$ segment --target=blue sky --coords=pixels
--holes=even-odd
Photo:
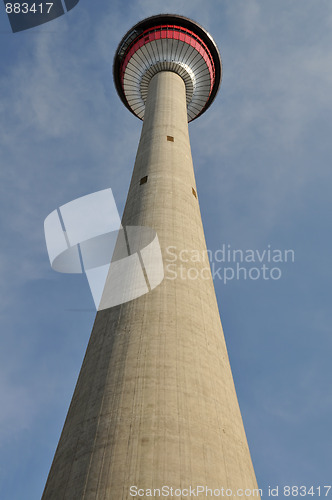
[[[3,9],[0,14],[0,218],[1,224],[0,267],[1,277],[0,360],[0,500],[33,500],[40,498],[60,434],[94,320],[94,304],[84,276],[56,274],[49,265],[43,231],[44,218],[57,207],[86,194],[111,187],[121,214],[123,210],[142,123],[127,111],[118,98],[112,80],[112,58],[120,38],[139,19],[162,12],[175,12],[195,19],[210,31],[219,47],[223,61],[224,73],[221,89],[212,107],[189,127],[199,196],[208,247],[214,252],[224,244],[241,250],[273,248],[295,250],[295,263],[281,263],[281,280],[233,280],[226,285],[216,278],[216,291],[241,409],[259,486],[266,492],[268,485],[325,485],[331,483],[332,443],[331,427],[332,407],[331,265],[330,261],[331,227],[332,5],[330,0],[281,0],[274,2],[251,0],[162,0],[134,0],[124,7],[124,1],[92,2],[81,0],[77,7],[59,19],[29,31],[12,34]]]

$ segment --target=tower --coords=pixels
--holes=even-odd
[[[189,487],[203,486],[212,489],[229,489],[233,498],[250,498],[257,486],[234,386],[208,261],[190,149],[188,123],[202,114],[212,103],[221,82],[221,64],[219,52],[211,36],[198,24],[184,17],[164,14],[148,18],[135,25],[120,42],[114,61],[114,79],[119,96],[127,108],[144,121],[133,173],[122,221],[123,226],[147,226],[157,231],[165,268],[164,281],[148,293],[128,302],[98,311],[79,377],[43,495],[43,500],[93,500],[97,499],[126,500],[133,498],[139,489],[144,491],[167,487],[184,491],[177,498],[188,498]],[[206,498],[212,494],[200,490],[195,498]],[[106,302],[109,284],[107,280],[101,303]],[[190,259],[190,255],[200,255],[199,259]],[[144,492],[143,499],[152,496]]]

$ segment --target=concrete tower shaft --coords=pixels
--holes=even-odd
[[[160,285],[147,294],[129,302],[98,312],[77,384],[43,495],[43,500],[131,500],[130,487],[135,486],[144,490],[166,486],[183,489],[204,485],[211,489],[224,488],[232,489],[234,498],[252,498],[242,492],[257,489],[257,485],[234,386],[208,261],[203,259],[197,262],[174,262],[174,253],[197,251],[201,256],[207,251],[197,195],[188,131],[187,90],[185,81],[176,71],[161,70],[150,78],[145,104],[143,126],[132,178],[122,221],[123,226],[149,226],[157,232],[164,260],[165,278]],[[179,263],[186,270],[195,267],[198,279],[188,279],[179,274]],[[109,285],[107,281],[102,300],[108,301]],[[194,498],[205,499],[207,494],[201,493]],[[179,498],[189,498],[185,491]]]

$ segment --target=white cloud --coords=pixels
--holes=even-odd
[[[208,144],[203,152],[196,146],[196,167],[202,160],[209,169],[208,183],[213,176],[214,181],[213,188],[220,191],[220,203],[228,205],[234,213],[234,204],[240,195],[251,211],[256,208],[260,221],[262,233],[266,233],[266,227],[279,222],[285,215],[285,211],[295,207],[304,196],[311,182],[319,175],[330,178],[329,162],[322,156],[316,156],[314,166],[310,160],[310,151],[319,153],[316,132],[322,127],[322,137],[326,133],[324,123],[327,115],[332,113],[332,96],[331,92],[332,68],[330,62],[332,55],[332,35],[329,29],[329,17],[324,13],[331,15],[331,6],[326,4],[316,16],[321,35],[316,37],[311,21],[317,10],[316,5],[302,2],[300,14],[297,1],[291,4],[283,2],[273,6],[254,1],[227,2],[227,11],[223,22],[219,11],[214,21],[214,35],[220,49],[224,67],[224,76],[219,95],[207,113],[192,126],[191,135],[193,144]],[[221,20],[220,30],[216,27]]]

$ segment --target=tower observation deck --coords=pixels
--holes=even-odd
[[[199,116],[209,107],[217,93],[220,85],[222,69],[220,55],[217,47],[211,36],[198,24],[187,18],[176,15],[160,15],[148,18],[135,25],[123,38],[118,48],[114,62],[114,79],[117,90],[122,101],[137,117],[143,119],[149,84],[153,76],[162,71],[169,71],[178,74],[184,81],[186,89],[186,97],[188,121],[191,121]]]
[[[188,259],[191,254],[203,256],[207,253],[189,142],[188,123],[204,113],[214,100],[220,85],[222,70],[219,52],[213,39],[199,24],[182,16],[163,14],[145,19],[134,26],[122,39],[115,54],[113,70],[116,89],[124,105],[144,122],[121,226],[147,226],[157,233],[164,265],[164,280],[144,295],[112,307],[106,307],[113,282],[107,280],[78,380],[45,488],[42,500],[129,500],[135,496],[159,498],[158,491],[177,491],[176,498],[210,498],[212,490],[236,499],[259,497],[257,484],[234,386],[208,259]]]

